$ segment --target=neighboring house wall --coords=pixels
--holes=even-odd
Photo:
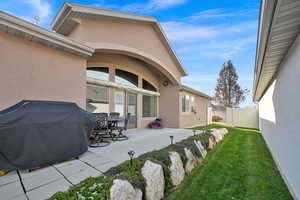
[[[167,49],[158,35],[151,24],[143,23],[136,23],[123,21],[111,20],[103,18],[102,20],[96,19],[78,19],[80,23],[73,31],[69,36],[71,38],[83,42],[96,49],[103,50],[108,49],[120,51],[126,51],[129,53],[147,57],[154,61],[158,61],[165,70],[173,75],[179,83],[182,75],[180,71],[174,62],[169,53]]]
[[[186,128],[190,127],[203,125],[207,125],[208,121],[207,116],[208,118],[208,107],[210,104],[210,100],[201,96],[185,91],[181,91],[179,100],[180,102],[180,128]],[[182,112],[182,95],[187,95],[192,96],[194,97],[194,101],[193,105],[190,106],[194,108],[186,112]]]
[[[258,117],[258,109],[256,108],[226,108],[226,117],[225,119],[226,123],[230,125],[239,127],[252,128],[258,129],[259,128]]]
[[[0,61],[1,65],[0,82],[0,89],[1,93],[0,98],[0,110],[12,105],[24,99],[64,101],[69,101],[74,102],[83,108],[85,108],[85,101],[86,85],[86,78],[85,74],[86,60],[80,57],[74,56],[65,52],[46,47],[39,44],[9,35],[5,33],[0,33]]]
[[[295,198],[300,199],[300,175],[299,171],[300,167],[300,158],[299,160],[300,150],[299,146],[300,142],[299,120],[300,112],[300,107],[298,106],[300,97],[299,87],[300,83],[300,40],[298,36],[298,40],[290,50],[284,61],[282,63],[276,79],[272,84],[259,102],[259,108],[260,128],[267,144],[284,178]]]

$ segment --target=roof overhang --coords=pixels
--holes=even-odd
[[[181,85],[180,87],[180,91],[184,91],[200,96],[206,98],[210,100],[212,100],[212,97],[206,94],[194,89],[184,85]]]
[[[295,41],[300,32],[300,0],[264,0],[261,2],[260,17],[256,55],[256,59],[254,75],[253,90],[253,101],[259,101],[275,78],[282,63],[289,50]]]
[[[48,30],[19,18],[4,12],[0,10],[0,32],[4,32],[11,35],[23,38],[23,39],[39,43],[48,47],[61,50],[77,56],[88,57],[92,56],[94,49],[85,45],[80,43],[81,42],[74,41],[64,36]]]
[[[175,63],[177,67],[183,76],[187,75],[186,71],[183,66],[172,47],[160,25],[156,19],[157,18],[139,15],[118,11],[105,9],[84,5],[67,2],[64,2],[60,10],[55,17],[51,24],[53,30],[64,35],[69,35],[71,32],[80,22],[75,19],[82,18],[94,18],[116,20],[121,21],[125,21],[135,23],[146,23],[152,25],[154,29],[158,34],[161,40],[167,49]]]

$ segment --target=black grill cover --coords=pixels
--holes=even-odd
[[[92,114],[87,112],[79,107],[74,103],[64,102],[42,101],[23,101],[0,112],[0,169],[4,170],[31,169],[76,157],[87,151],[88,145],[88,138],[96,122],[95,118]]]

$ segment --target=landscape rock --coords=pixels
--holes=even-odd
[[[222,133],[224,137],[228,132],[229,131],[225,128],[221,128],[220,130]]]
[[[211,129],[211,134],[214,135],[215,138],[217,143],[222,140],[223,137],[220,131],[218,130],[220,129]]]
[[[190,173],[197,165],[201,160],[194,155],[193,154],[188,148],[184,148],[185,154],[187,158],[187,162],[185,167],[185,171],[188,173]]]
[[[146,186],[145,190],[145,194],[146,200],[159,200],[163,198],[164,196],[164,191],[165,185],[164,174],[162,166],[151,161],[147,160],[144,165],[142,169],[141,169],[143,177],[145,178]]]
[[[194,142],[200,152],[203,159],[206,157],[207,153],[206,149],[204,148],[200,140],[194,140]]]
[[[214,148],[215,144],[214,139],[211,137],[213,136],[209,137],[209,140],[208,149],[211,150]]]
[[[142,193],[140,189],[135,189],[128,181],[119,179],[115,179],[113,182],[113,184],[110,190],[110,199],[113,200],[142,200]]]
[[[182,161],[179,154],[176,152],[169,152],[169,156],[171,161],[170,172],[171,170],[171,179],[174,186],[179,185],[181,183],[185,176],[185,170],[184,170]]]

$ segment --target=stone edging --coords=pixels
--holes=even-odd
[[[183,180],[186,174],[190,173],[195,167],[203,161],[207,154],[207,150],[210,150],[214,148],[216,144],[220,142],[229,131],[225,128],[218,129],[211,129],[210,132],[211,136],[209,137],[208,144],[207,148],[204,147],[199,139],[195,139],[193,140],[201,156],[202,157],[196,156],[188,146],[184,148],[184,152],[187,159],[185,166],[178,152],[174,151],[169,151],[169,158],[171,162],[169,169],[171,171],[171,175],[172,184],[175,186],[179,185]],[[164,195],[165,184],[165,180],[163,168],[160,164],[147,160],[142,167],[141,171],[146,183],[145,190],[145,195],[144,199],[149,200],[158,200],[163,199]],[[129,181],[125,180],[118,179],[114,179],[112,186],[110,189],[110,200],[143,200],[143,194],[141,190],[133,187]]]

